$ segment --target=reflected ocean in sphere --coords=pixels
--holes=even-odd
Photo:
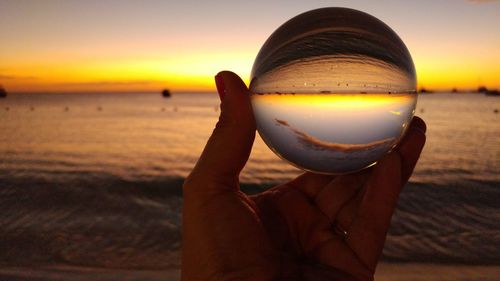
[[[250,88],[252,104],[259,133],[264,141],[277,155],[302,169],[319,173],[334,174],[349,173],[372,165],[395,146],[403,136],[414,114],[417,98],[415,68],[408,50],[397,34],[381,21],[363,12],[345,8],[323,8],[304,13],[293,18],[277,29],[263,45],[253,65]]]

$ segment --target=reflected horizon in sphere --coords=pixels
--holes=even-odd
[[[253,65],[250,84],[251,100],[259,134],[272,151],[293,165],[304,170],[326,174],[343,174],[357,171],[372,165],[396,146],[403,136],[414,114],[417,100],[415,67],[407,48],[395,32],[375,17],[356,10],[344,8],[322,8],[298,15],[279,27],[264,43]]]

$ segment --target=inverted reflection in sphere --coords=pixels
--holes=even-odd
[[[279,156],[300,168],[318,173],[337,174],[353,172],[372,165],[393,148],[401,139],[413,116],[417,100],[415,71],[412,59],[406,47],[397,34],[381,21],[363,12],[345,8],[323,8],[304,13],[293,18],[277,29],[263,45],[253,65],[250,87],[252,104],[259,134],[268,146]]]

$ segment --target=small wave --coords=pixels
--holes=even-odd
[[[65,264],[117,268],[153,269],[179,266],[180,222],[182,199],[182,178],[168,178],[151,181],[128,181],[108,175],[88,175],[88,179],[84,177],[67,182],[56,182],[41,178],[34,179],[0,178],[1,187],[0,205],[2,209],[0,216],[0,259],[3,263],[19,265],[56,262]]]
[[[180,266],[182,187],[183,178],[178,177],[130,180],[107,174],[77,173],[58,180],[47,178],[0,177],[0,205],[2,209],[0,216],[0,260],[6,265],[28,265],[53,263],[92,267],[140,269],[162,269]],[[498,182],[469,181],[453,184],[440,185],[417,183],[410,183],[402,193],[388,235],[383,255],[384,260],[412,262],[430,261],[446,263],[497,264],[500,259],[498,248],[500,241],[500,214]],[[242,190],[248,193],[256,193],[266,190],[274,183],[242,183]]]
[[[384,258],[393,261],[437,262],[448,263],[454,262],[476,264],[497,264],[500,259],[498,248],[500,241],[500,207],[497,202],[500,195],[497,182],[477,181],[467,181],[459,183],[452,183],[444,185],[413,183],[406,186],[400,197],[397,210],[393,217],[384,250]]]

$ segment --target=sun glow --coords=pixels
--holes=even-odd
[[[215,91],[213,76],[221,70],[231,70],[239,74],[247,82],[255,54],[251,51],[227,53],[213,51],[205,53],[186,53],[175,56],[166,56],[155,58],[97,58],[93,59],[81,58],[72,60],[65,56],[60,57],[56,54],[50,55],[48,60],[27,58],[23,59],[2,59],[0,71],[0,83],[10,91],[18,92],[28,91],[32,92],[119,91],[157,91],[163,88],[169,88],[175,91]],[[481,85],[485,85],[489,87],[500,87],[500,59],[493,57],[491,64],[479,59],[475,61],[445,59],[439,60],[417,57],[415,61],[417,70],[418,86],[434,89],[441,89],[446,90],[455,87],[462,89],[474,89]]]
[[[51,62],[45,61],[27,61],[13,62],[5,67],[9,70],[8,74],[0,74],[0,83],[12,91],[33,91],[38,92],[51,91],[55,92],[96,91],[157,91],[163,88],[167,88],[177,91],[205,91],[214,89],[213,77],[221,70],[230,69],[238,73],[243,77],[249,77],[249,66],[254,57],[252,53],[223,53],[213,52],[202,54],[184,54],[177,56],[167,56],[154,59],[84,59],[72,61],[63,57],[58,59],[55,53]]]
[[[228,5],[228,13],[221,13],[216,17],[206,17],[220,11],[213,10],[220,6],[209,2],[190,5],[188,1],[153,1],[146,6],[141,2],[124,0],[118,5],[112,1],[70,1],[62,5],[57,1],[2,1],[0,7],[0,84],[9,92],[75,92],[98,91],[157,91],[166,88],[176,91],[215,91],[213,78],[220,70],[232,70],[247,82],[253,62],[260,48],[272,31],[297,12],[315,8],[313,4],[304,4],[299,8],[294,5],[269,12],[267,16],[257,19],[253,15],[260,12],[257,5],[251,5],[245,10],[238,5]],[[371,13],[385,21],[397,31],[409,49],[417,70],[417,82],[419,87],[448,91],[455,87],[461,90],[472,90],[481,85],[490,88],[500,88],[500,43],[497,29],[498,23],[498,2],[493,1],[480,5],[472,5],[467,1],[450,2],[446,5],[416,3],[401,5],[388,5],[382,10],[379,5],[364,1],[357,4],[353,1],[353,8]],[[393,15],[409,6],[417,13],[431,9],[441,10],[440,16],[423,19],[419,17],[405,17],[403,21]],[[463,11],[458,18],[455,8]],[[165,16],[165,11],[170,11],[169,16]]]
[[[9,65],[2,61],[0,72],[0,84],[12,91],[53,91],[57,92],[74,91],[155,91],[166,87],[174,90],[201,91],[211,91],[215,89],[213,79],[214,75],[222,70],[231,70],[239,74],[247,83],[254,56],[251,52],[241,53],[236,53],[187,54],[176,57],[168,57],[156,59],[105,59],[69,61],[63,58],[59,61],[55,55],[52,61],[12,61]],[[445,60],[437,61],[430,59],[416,60],[418,87],[447,90],[456,87],[462,89],[474,89],[481,85],[495,88],[500,87],[500,59],[497,63],[473,62],[449,62]]]

